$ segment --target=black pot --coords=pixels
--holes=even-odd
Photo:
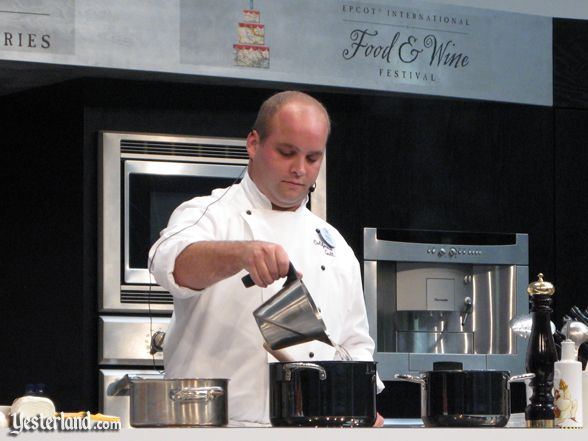
[[[376,363],[371,361],[319,361],[317,362],[304,362],[270,363],[269,369],[270,383],[270,422],[274,426],[372,426],[376,419]]]
[[[397,379],[421,384],[421,417],[426,427],[474,427],[481,426],[502,427],[506,425],[510,417],[510,383],[514,381],[522,381],[526,379],[533,378],[534,374],[525,374],[511,377],[509,371],[479,370],[462,370],[462,363],[444,362],[434,363],[434,370],[424,372],[418,377],[407,375],[395,375]]]

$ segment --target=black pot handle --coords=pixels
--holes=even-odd
[[[292,370],[293,371],[304,369],[309,369],[317,371],[319,376],[319,380],[326,380],[327,374],[325,368],[316,363],[302,362],[291,362],[285,363],[282,367],[284,381],[291,381]]]
[[[285,286],[290,283],[296,280],[297,280],[297,272],[292,263],[290,261],[288,271],[287,278],[283,286]],[[249,288],[255,285],[255,283],[251,277],[249,273],[242,278],[242,282],[246,288]]]

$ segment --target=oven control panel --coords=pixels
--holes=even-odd
[[[428,246],[426,252],[428,254],[432,255],[436,255],[439,257],[446,257],[469,256],[481,256],[483,253],[481,249],[477,248],[470,248],[449,246],[438,245],[440,246]]]

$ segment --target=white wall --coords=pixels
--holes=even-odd
[[[475,7],[497,10],[555,17],[569,18],[588,19],[588,0],[424,0],[432,3],[436,3]]]

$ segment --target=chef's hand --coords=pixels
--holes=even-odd
[[[243,259],[242,264],[244,269],[248,272],[255,284],[261,287],[266,287],[279,279],[287,276],[289,267],[289,257],[283,247],[278,244],[260,241],[248,241],[243,243],[245,244],[242,257]]]
[[[381,414],[380,415],[378,411],[377,413],[376,420],[373,426],[374,427],[383,427],[384,425],[384,419]]]

